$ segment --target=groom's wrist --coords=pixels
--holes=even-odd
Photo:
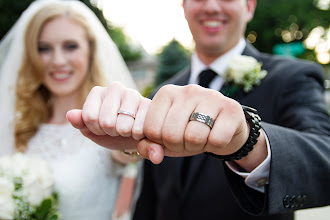
[[[230,161],[239,160],[246,156],[251,152],[258,141],[258,138],[260,134],[261,125],[260,124],[261,120],[256,109],[242,105],[246,120],[250,126],[250,130],[248,139],[247,140],[243,146],[237,151],[229,155],[218,155],[213,153],[207,152],[205,152],[205,154],[225,161]]]

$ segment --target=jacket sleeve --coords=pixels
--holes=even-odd
[[[281,86],[277,93],[277,99],[272,107],[276,109],[274,123],[270,123],[262,122],[262,126],[269,140],[272,153],[269,182],[265,187],[265,195],[262,197],[255,191],[246,186],[240,179],[227,168],[226,172],[228,179],[231,183],[232,189],[239,204],[247,212],[255,215],[270,214],[290,213],[297,209],[301,209],[329,205],[330,203],[330,131],[330,124],[328,112],[324,99],[323,76],[322,70],[316,65],[301,62],[299,67],[295,66],[291,68],[296,69],[293,73],[280,76]]]

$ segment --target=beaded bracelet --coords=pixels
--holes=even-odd
[[[242,105],[243,110],[247,121],[250,125],[250,131],[249,136],[246,142],[239,150],[232,154],[228,155],[218,155],[213,153],[207,152],[205,152],[205,154],[225,161],[231,161],[238,160],[248,155],[248,153],[252,150],[254,146],[257,142],[257,138],[259,137],[260,133],[260,129],[261,127],[260,122],[261,120],[256,109]]]

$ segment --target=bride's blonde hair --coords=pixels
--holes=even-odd
[[[30,138],[36,134],[39,125],[48,121],[52,114],[52,107],[50,101],[50,91],[42,84],[44,71],[40,58],[38,50],[38,39],[43,26],[49,21],[59,17],[64,16],[73,20],[82,26],[86,31],[86,35],[89,45],[89,52],[90,56],[88,73],[86,79],[80,89],[81,95],[79,99],[80,107],[82,107],[84,100],[93,86],[102,85],[106,82],[104,74],[98,60],[95,36],[88,24],[85,17],[73,8],[67,5],[55,3],[41,8],[31,19],[27,26],[24,39],[25,50],[24,50],[22,66],[20,67],[16,84],[16,97],[15,132],[15,146],[18,151],[25,151],[27,147],[27,143]]]

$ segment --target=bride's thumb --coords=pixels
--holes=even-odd
[[[66,115],[67,120],[70,122],[72,126],[78,129],[81,129],[86,127],[83,121],[82,116],[82,110],[76,109],[72,109],[74,110],[69,110]]]

